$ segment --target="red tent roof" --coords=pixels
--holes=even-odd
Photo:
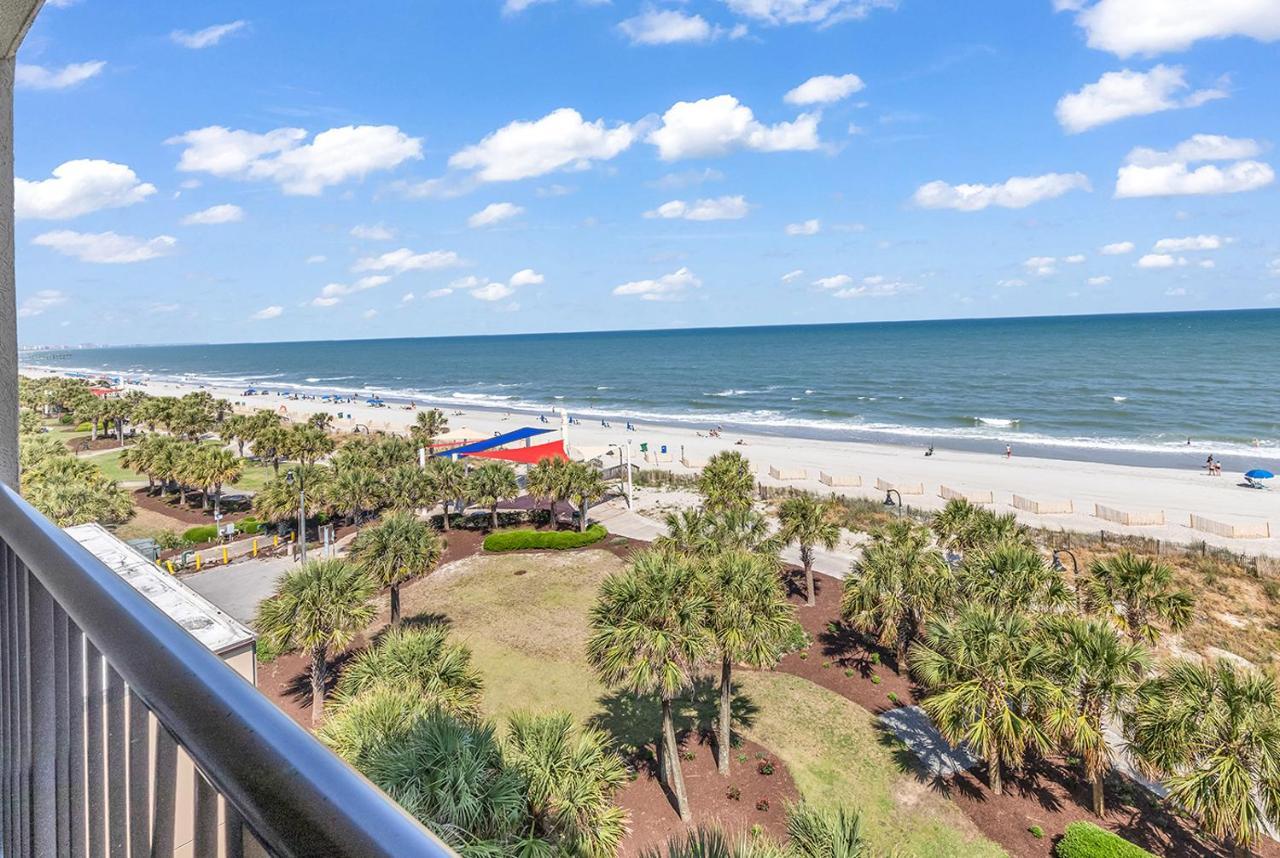
[[[533,446],[508,449],[500,449],[464,454],[467,458],[484,458],[504,460],[524,464],[535,464],[543,459],[554,458],[568,460],[564,447],[563,441],[559,441]]]

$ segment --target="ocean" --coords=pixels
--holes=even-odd
[[[797,436],[992,450],[1012,444],[1018,452],[1136,464],[1203,462],[1205,450],[1243,462],[1280,463],[1280,407],[1275,394],[1280,376],[1280,310],[1241,311],[465,337],[105,348],[23,355],[30,365],[185,382],[325,393],[342,392],[450,406],[542,413],[561,407],[582,418],[682,424]]]

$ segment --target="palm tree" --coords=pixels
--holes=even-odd
[[[1048,645],[1050,671],[1056,683],[1066,691],[1074,705],[1060,710],[1063,721],[1056,728],[1066,736],[1071,753],[1081,758],[1086,778],[1091,781],[1093,810],[1099,818],[1105,813],[1105,779],[1113,764],[1112,751],[1104,731],[1106,719],[1118,716],[1131,699],[1151,663],[1150,653],[1141,644],[1122,640],[1110,624],[1093,618],[1054,617],[1046,621],[1043,633]]]
[[[964,607],[954,619],[930,621],[925,639],[912,645],[910,652],[911,671],[928,692],[921,705],[946,740],[954,745],[965,743],[988,765],[989,786],[997,795],[1002,794],[1002,765],[1019,766],[1029,748],[1045,754],[1052,746],[1051,725],[1055,708],[1062,705],[1063,692],[1049,679],[1047,650],[1037,638],[1032,622],[1024,615],[1001,613],[983,604]]]
[[[653,544],[655,548],[684,556],[701,556],[715,549],[709,535],[710,525],[708,516],[700,508],[687,508],[677,511],[672,511],[665,514],[666,533],[656,538]]]
[[[566,494],[569,499],[575,502],[579,508],[579,532],[585,532],[588,526],[589,510],[591,503],[604,497],[607,489],[605,481],[599,470],[586,463],[570,463],[566,475]]]
[[[803,802],[789,808],[787,816],[787,830],[790,841],[790,851],[800,858],[871,858],[872,853],[869,845],[862,836],[860,818],[856,812],[849,812],[844,809],[819,808]]]
[[[376,588],[375,582],[358,566],[341,559],[325,559],[311,562],[285,576],[279,584],[274,595],[259,606],[255,627],[269,643],[282,650],[294,647],[305,648],[310,658],[310,680],[312,696],[312,724],[319,724],[323,717],[329,651],[345,648],[359,631],[376,618],[376,608],[372,601]]]
[[[490,528],[495,531],[498,527],[498,505],[501,501],[519,496],[519,488],[514,469],[507,463],[495,460],[487,460],[468,475],[466,494],[477,503],[488,508],[490,513]]]
[[[571,714],[562,710],[545,714],[517,712],[510,715],[506,758],[525,778],[529,813],[535,833],[556,848],[558,854],[583,856],[587,858],[612,858],[626,832],[626,812],[614,803],[614,796],[629,780],[628,769],[612,747],[609,737],[602,731],[577,726]]]
[[[815,588],[812,568],[815,548],[819,545],[829,551],[835,547],[840,537],[840,527],[833,519],[833,510],[828,502],[819,501],[809,496],[800,495],[785,499],[779,510],[781,528],[780,537],[784,543],[798,543],[806,581],[806,604],[811,607],[815,605]]]
[[[74,417],[77,422],[89,422],[91,431],[91,441],[96,442],[100,425],[105,411],[105,403],[96,396],[81,403],[76,409]]]
[[[411,437],[417,446],[425,448],[430,452],[436,439],[448,432],[448,420],[443,411],[437,408],[418,412],[414,423],[410,428]]]
[[[251,438],[253,427],[253,421],[248,416],[232,414],[223,420],[219,429],[219,436],[226,443],[236,443],[238,454],[241,458],[245,458],[245,445]]]
[[[962,597],[987,604],[1006,611],[1052,611],[1072,605],[1075,598],[1062,573],[1052,567],[1036,549],[1016,542],[1001,542],[992,547],[972,549],[966,554],[958,575],[958,588]]]
[[[222,448],[208,447],[203,449],[201,456],[201,469],[204,483],[212,487],[214,512],[216,516],[220,515],[220,503],[224,485],[238,483],[243,473],[243,461],[230,451]]]
[[[801,633],[773,563],[766,556],[741,550],[730,550],[718,554],[707,562],[708,591],[711,597],[708,626],[721,661],[720,704],[717,737],[719,771],[723,775],[728,776],[731,742],[732,669],[735,663],[763,669],[775,665],[784,653],[787,643]]]
[[[353,525],[359,524],[364,510],[373,508],[382,494],[382,484],[373,472],[363,469],[347,469],[336,475],[330,485],[328,497],[336,508],[346,513]]]
[[[1018,522],[1015,515],[1011,513],[999,515],[961,498],[953,498],[932,519],[932,527],[943,547],[962,554],[975,549],[988,548],[1004,542],[1014,541],[1029,546],[1033,545],[1029,529]]]
[[[383,481],[381,501],[388,507],[396,511],[411,512],[425,506],[428,493],[428,478],[421,468],[411,464],[401,464],[388,471]]]
[[[433,497],[443,505],[443,530],[447,533],[450,529],[450,505],[456,500],[465,496],[467,489],[467,475],[465,466],[462,462],[449,458],[439,457],[429,459],[426,470]]]
[[[567,483],[566,476],[568,461],[554,457],[548,457],[539,461],[528,470],[526,477],[526,489],[532,497],[544,500],[548,503],[549,528],[556,529],[556,505],[567,493]]]
[[[706,623],[709,601],[694,564],[690,560],[652,549],[634,554],[625,570],[606,577],[590,618],[592,631],[587,650],[588,660],[606,685],[621,687],[639,696],[656,692],[661,701],[662,723],[658,757],[660,777],[674,795],[681,820],[687,821],[691,816],[680,762],[673,717],[673,699],[691,684],[695,670],[712,645]]]
[[[948,603],[954,590],[951,571],[942,554],[933,544],[929,529],[909,521],[897,520],[886,527],[873,533],[871,542],[864,548],[861,560],[853,564],[852,573],[845,581],[841,607],[842,614],[858,630],[876,635],[880,645],[895,648],[899,670],[904,665],[907,647],[916,638],[933,615]]]
[[[370,647],[357,654],[343,670],[335,695],[340,708],[371,689],[382,686],[411,691],[431,706],[459,718],[475,718],[480,712],[483,684],[481,673],[472,665],[472,653],[465,645],[449,640],[447,627],[440,623],[424,626],[390,628]]]
[[[360,531],[353,542],[350,555],[379,586],[390,588],[390,618],[392,627],[400,624],[400,587],[404,583],[431,572],[442,557],[443,547],[433,528],[408,513],[391,513],[377,525]],[[335,481],[340,485],[344,482],[345,473]]]
[[[326,433],[331,429],[334,421],[333,415],[326,412],[315,412],[307,418],[306,425]]]
[[[755,481],[749,461],[737,451],[724,451],[711,456],[698,478],[698,489],[704,500],[704,507],[711,513],[751,507]]]
[[[334,440],[321,430],[304,424],[291,427],[285,434],[284,447],[287,457],[295,459],[305,465],[314,464],[321,458],[334,450],[335,446]]]
[[[1228,841],[1235,856],[1249,855],[1253,843],[1265,835],[1268,826],[1280,825],[1280,706],[1275,679],[1254,669],[1242,670],[1222,659],[1207,665],[1179,659],[1163,674],[1144,683],[1138,690],[1137,704],[1124,720],[1130,750],[1145,773],[1161,778],[1172,801],[1200,820],[1210,834]]]
[[[271,462],[275,475],[279,476],[279,466],[282,459],[286,457],[286,452],[289,441],[289,432],[280,425],[265,425],[256,429],[252,438],[253,452],[260,460]]]
[[[770,522],[766,515],[752,508],[739,508],[711,514],[707,517],[707,535],[714,550],[740,550],[754,552],[769,558],[781,569],[781,562],[777,555],[784,544],[780,535],[770,535]]]
[[[1172,566],[1125,551],[1111,557],[1093,562],[1080,585],[1086,609],[1114,617],[1133,641],[1145,640],[1152,645],[1159,639],[1161,622],[1174,632],[1187,628],[1193,616],[1194,598],[1189,591],[1175,587]]]

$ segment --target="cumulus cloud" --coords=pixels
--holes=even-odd
[[[1280,8],[1274,0],[1101,0],[1055,0],[1056,8],[1074,12],[1076,22],[1085,32],[1090,47],[1110,52],[1123,58],[1137,54],[1149,55],[1185,50],[1199,40],[1243,36],[1267,43],[1280,39]]]
[[[436,270],[459,267],[465,263],[456,252],[439,250],[417,253],[407,248],[401,248],[394,251],[359,259],[352,268],[353,272],[376,271],[389,271],[395,274],[401,274],[409,271],[428,270]]]
[[[1000,288],[1019,288],[1024,287],[1028,284],[1026,281],[1020,278],[1007,278],[996,281],[995,285]]]
[[[505,281],[489,281],[484,278],[473,276],[461,278],[451,283],[448,288],[435,290],[427,294],[429,298],[442,297],[456,291],[466,291],[475,299],[490,302],[500,301],[513,296],[520,287],[539,285],[545,282],[545,277],[534,270],[526,268],[516,272]]]
[[[784,274],[780,279],[782,283],[787,284],[791,283],[803,276],[805,272],[801,269],[797,269]]]
[[[914,201],[919,207],[932,209],[947,208],[968,212],[983,210],[992,205],[1007,208],[1023,208],[1037,202],[1058,197],[1074,190],[1091,191],[1089,179],[1082,173],[1050,173],[1041,176],[1025,177],[1013,177],[1004,182],[993,184],[966,184],[952,185],[942,181],[934,181],[919,187],[914,195]]]
[[[406,161],[422,159],[421,139],[408,136],[393,125],[371,126],[366,125],[333,128],[316,134],[310,143],[303,143],[309,132],[296,128],[279,128],[263,134],[214,126],[189,131],[165,142],[185,146],[177,168],[184,172],[203,172],[224,178],[274,181],[287,195],[318,195],[327,187],[362,178],[372,172],[391,169]]]
[[[442,287],[428,292],[426,296],[430,299],[433,299],[447,296],[453,293],[454,289],[447,287]]]
[[[545,277],[532,269],[522,269],[511,276],[508,282],[513,287],[517,287],[532,285],[539,285],[545,282]]]
[[[1024,268],[1029,272],[1041,276],[1046,276],[1056,273],[1056,258],[1047,256],[1036,256],[1027,259],[1023,263]]]
[[[478,143],[460,150],[449,159],[449,167],[474,171],[478,179],[487,182],[510,181],[539,176],[559,170],[587,168],[594,161],[610,160],[631,146],[636,136],[635,128],[625,123],[609,128],[602,119],[587,123],[577,111],[570,108],[561,108],[535,121],[515,121],[488,135]]]
[[[185,216],[181,222],[185,225],[210,225],[230,223],[243,220],[244,212],[241,207],[233,204],[219,204]]]
[[[61,254],[79,259],[85,262],[108,264],[125,264],[146,261],[166,255],[176,246],[177,240],[171,236],[163,235],[148,239],[118,234],[114,232],[92,233],[81,233],[70,230],[57,230],[36,236],[32,241],[37,245],[47,247]]]
[[[784,230],[787,235],[792,236],[811,236],[819,233],[821,229],[821,223],[819,219],[810,219],[805,221],[786,225]]]
[[[31,317],[40,315],[53,307],[66,303],[67,297],[62,291],[51,289],[44,289],[37,292],[23,301],[18,310],[19,318]]]
[[[785,94],[784,101],[789,104],[798,105],[828,104],[840,101],[861,90],[866,86],[863,81],[857,74],[846,74],[841,76],[823,75],[812,77]]]
[[[1078,264],[1086,261],[1086,256],[1082,254],[1074,254],[1063,257],[1062,261],[1069,264]]]
[[[1112,279],[1109,275],[1102,275],[1090,277],[1086,280],[1087,285],[1092,286],[1103,286],[1108,285]]]
[[[758,121],[750,108],[740,103],[737,98],[727,94],[691,102],[678,102],[663,114],[661,125],[647,136],[646,140],[657,147],[662,161],[673,161],[686,158],[718,156],[742,148],[763,152],[769,152],[817,149],[820,145],[817,130],[820,113],[802,113],[793,121],[768,126]]]
[[[698,43],[711,41],[727,35],[731,38],[739,38],[747,33],[744,26],[727,29],[710,23],[700,15],[687,13],[674,9],[659,9],[649,8],[639,14],[624,20],[617,27],[634,45],[661,45],[679,43]]]
[[[49,179],[31,181],[20,178],[14,178],[15,212],[17,219],[67,219],[104,209],[125,207],[141,202],[156,192],[153,184],[140,182],[132,169],[125,165],[97,159],[80,159],[65,162],[54,169]]]
[[[417,296],[412,292],[407,292],[402,295],[400,302],[403,306],[413,302]]]
[[[1189,87],[1185,79],[1185,69],[1179,66],[1166,66],[1161,64],[1146,72],[1126,70],[1104,73],[1097,82],[1086,85],[1080,91],[1063,96],[1057,104],[1056,115],[1061,126],[1069,133],[1077,133],[1128,117],[1146,115],[1174,109],[1196,107],[1209,101],[1227,97],[1228,93],[1222,87],[1205,89],[1184,93]]]
[[[866,276],[859,281],[847,274],[839,274],[814,280],[812,285],[827,292],[835,298],[844,299],[872,297],[886,297],[915,289],[915,285],[902,280],[879,275]]]
[[[328,307],[333,306],[341,302],[342,297],[379,287],[391,281],[392,277],[385,275],[368,275],[357,279],[353,284],[337,283],[330,283],[325,285],[318,296],[311,302],[314,307]]]
[[[854,283],[854,279],[850,276],[846,274],[840,274],[819,278],[813,281],[812,285],[820,289],[827,290],[835,290],[849,286]]]
[[[326,256],[317,254],[307,257],[305,261],[308,264],[318,264],[328,261]]]
[[[283,311],[283,307],[279,305],[270,305],[254,313],[250,317],[251,320],[268,320],[276,318],[282,315]]]
[[[1174,267],[1183,267],[1189,264],[1187,259],[1180,257],[1176,257],[1170,254],[1152,253],[1141,256],[1136,264],[1137,267],[1147,269],[1162,269]]]
[[[722,0],[736,14],[770,25],[799,24],[813,24],[823,27],[846,21],[863,19],[876,9],[892,9],[897,7],[897,0]]]
[[[190,49],[200,49],[215,46],[226,37],[247,27],[247,22],[241,19],[224,24],[214,25],[195,31],[174,30],[170,35],[170,39],[177,44]]]
[[[1131,253],[1135,248],[1134,242],[1129,241],[1122,241],[1106,244],[1100,248],[1099,252],[1104,255],[1121,255]]]
[[[394,230],[381,223],[368,225],[360,224],[352,227],[350,231],[351,236],[358,239],[373,241],[387,241],[393,239],[397,233]]]
[[[1153,249],[1160,253],[1175,253],[1193,251],[1217,250],[1230,241],[1217,235],[1201,235],[1178,238],[1167,238],[1158,240]]]
[[[37,65],[18,63],[15,69],[15,85],[19,88],[39,90],[57,90],[73,87],[99,74],[106,67],[106,62],[94,60],[80,63],[72,63],[57,69]]]
[[[513,295],[515,291],[512,287],[505,283],[497,282],[492,282],[484,286],[475,289],[470,292],[471,296],[476,299],[490,302],[502,300]]]
[[[670,301],[681,300],[687,290],[701,287],[701,281],[688,267],[681,267],[676,271],[657,278],[626,282],[614,288],[611,293],[618,296],[639,296],[642,300],[659,301]]]
[[[510,202],[500,202],[491,204],[470,216],[467,222],[470,228],[481,228],[494,225],[519,216],[524,213],[525,208]]]
[[[1265,187],[1275,180],[1274,170],[1266,163],[1252,159],[1262,152],[1261,146],[1252,139],[1199,134],[1180,143],[1171,150],[1162,151],[1141,147],[1131,150],[1117,174],[1115,197],[1121,198],[1184,195],[1210,195],[1245,192]],[[1223,167],[1208,162],[1193,168],[1197,162],[1231,161]]]
[[[743,218],[749,213],[750,205],[742,195],[698,199],[690,203],[683,200],[673,200],[663,204],[656,209],[644,213],[645,218],[678,219],[697,221],[733,220]]]

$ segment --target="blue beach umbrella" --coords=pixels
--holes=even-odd
[[[1246,477],[1253,479],[1270,479],[1275,476],[1273,473],[1264,469],[1253,469],[1245,473]]]

